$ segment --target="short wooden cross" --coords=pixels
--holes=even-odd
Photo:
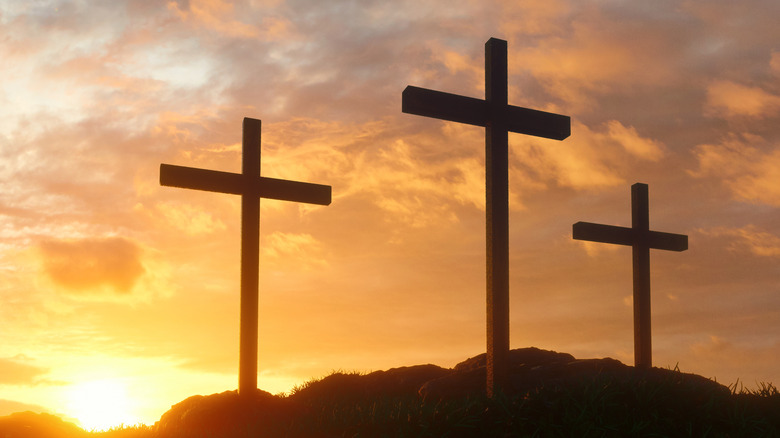
[[[605,225],[585,222],[578,222],[573,225],[573,239],[632,246],[633,264],[633,295],[635,367],[650,368],[652,364],[650,274],[650,265],[649,248],[681,252],[688,249],[688,237],[684,235],[659,232],[649,230],[649,214],[648,185],[639,182],[631,186],[632,228]]]
[[[508,184],[508,132],[512,132],[553,139],[562,140],[570,136],[570,118],[566,116],[508,105],[507,41],[491,38],[485,45],[485,100],[409,86],[402,92],[402,112],[412,114],[485,127],[486,131],[486,235],[487,257],[487,376],[486,389],[489,396],[508,382],[509,327]]]
[[[260,156],[261,120],[244,118],[243,123],[242,154],[242,173],[238,174],[164,164],[160,165],[160,185],[241,195],[241,244],[239,382],[238,394],[249,394],[257,390],[258,302],[259,260],[259,226],[260,198],[265,198],[323,205],[329,205],[331,201],[331,186],[260,177]]]

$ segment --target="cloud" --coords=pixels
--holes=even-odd
[[[751,167],[758,163],[757,157],[760,153],[758,149],[748,143],[758,142],[763,139],[749,134],[738,136],[733,134],[722,140],[720,144],[705,144],[697,146],[695,153],[699,163],[699,170],[689,172],[692,176],[703,177],[713,174],[728,178],[732,180],[750,171]]]
[[[779,75],[780,75],[780,51],[774,51],[771,55],[770,66],[774,74]]]
[[[412,133],[401,138],[397,131],[387,121],[374,121],[362,123],[328,122],[299,118],[289,122],[272,124],[267,129],[268,134],[264,137],[263,174],[270,177],[290,179],[332,185],[334,204],[357,199],[363,200],[389,214],[384,215],[387,220],[413,227],[422,227],[438,222],[455,220],[454,209],[462,206],[484,208],[484,166],[472,152],[485,148],[478,146],[485,141],[478,130],[471,130],[455,125],[444,125],[441,131],[422,134]],[[299,210],[305,212],[312,208],[300,204]]]
[[[423,144],[427,141],[419,138],[408,141],[399,139],[384,147],[380,153],[379,167],[372,171],[363,171],[372,194],[376,196],[375,204],[397,220],[413,227],[424,227],[436,223],[458,221],[454,211],[457,205],[484,209],[484,164],[477,164],[472,157],[458,157],[456,153],[451,157],[440,156],[440,160],[433,160],[426,153]]]
[[[580,189],[593,189],[623,184],[631,164],[644,161],[657,162],[664,156],[664,150],[660,142],[649,138],[640,136],[634,127],[627,127],[615,120],[610,120],[597,131],[581,123],[572,122],[572,136],[561,142],[542,142],[526,137],[519,137],[517,142],[524,146],[512,149],[519,159],[514,163],[528,173],[530,179],[536,178],[541,181],[553,182],[559,186]]]
[[[780,207],[780,187],[777,183],[780,179],[780,150],[757,135],[745,133],[741,135],[730,134],[718,144],[704,144],[696,147],[695,154],[699,163],[699,169],[695,171],[688,171],[690,175],[699,178],[709,177],[722,180],[736,198]]]
[[[154,206],[153,212],[147,212],[143,206],[139,205],[137,210],[146,212],[151,215],[155,215],[159,214],[167,224],[183,231],[190,235],[205,234],[209,234],[225,230],[226,226],[219,218],[215,218],[211,213],[205,212],[200,209],[188,204],[169,202],[160,202]]]
[[[247,24],[236,18],[234,3],[220,0],[188,0],[182,2],[168,1],[168,8],[183,21],[192,23],[231,37],[251,38],[259,36],[262,32],[257,27]],[[284,22],[275,21],[263,24],[270,25],[272,35],[284,32],[287,26]]]
[[[776,115],[780,109],[780,96],[772,94],[759,87],[751,87],[725,80],[717,80],[711,82],[707,87],[707,100],[705,110],[712,115],[725,117],[744,116],[759,118],[767,118]]]
[[[516,18],[505,25],[515,43],[510,46],[510,70],[516,72],[527,70],[553,96],[568,108],[577,112],[600,105],[598,101],[616,91],[629,95],[660,84],[670,84],[676,81],[674,70],[688,46],[696,41],[700,30],[686,22],[690,19],[677,11],[662,10],[635,3],[614,2],[597,6],[590,2],[557,2],[548,2],[542,7],[533,7],[542,2],[529,3],[533,11],[522,11],[528,5],[507,7],[514,10],[510,17]],[[522,24],[537,15],[546,28],[540,29],[533,25]],[[691,31],[679,36],[680,26],[687,24]],[[517,14],[524,14],[524,18],[516,19]],[[528,37],[529,32],[535,37]]]
[[[40,243],[39,248],[41,252],[44,271],[54,283],[72,292],[86,292],[106,287],[118,294],[128,294],[145,271],[141,261],[141,249],[134,243],[126,239],[117,237],[89,238],[79,240],[63,241],[48,240]]]
[[[23,355],[18,355],[13,357],[0,358],[0,384],[25,385],[35,385],[45,383],[40,377],[48,373],[48,369],[39,367],[25,363],[31,361]]]
[[[715,237],[726,237],[732,240],[727,247],[733,251],[737,251],[743,253],[747,251],[759,257],[780,257],[780,236],[771,233],[760,229],[756,226],[751,224],[740,228],[729,228],[723,227],[715,228],[710,230],[702,231],[703,234]]]
[[[644,160],[653,161],[657,161],[661,159],[664,154],[662,146],[659,142],[649,138],[644,138],[639,135],[634,127],[630,127],[623,126],[618,120],[610,120],[607,124],[608,131],[607,136],[610,140],[619,143],[627,152],[636,157]]]
[[[502,17],[501,28],[502,33],[513,35],[557,35],[563,31],[565,21],[574,6],[565,0],[529,0],[521,2],[501,2],[493,7],[501,8],[500,16]]]
[[[306,269],[317,266],[324,266],[328,264],[327,260],[320,242],[311,235],[304,233],[297,234],[280,232],[275,232],[262,238],[263,242],[261,249],[262,255],[278,263],[284,263],[294,266],[299,269],[302,268]]]

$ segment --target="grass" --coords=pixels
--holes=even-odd
[[[780,436],[780,395],[774,386],[765,383],[759,391],[700,394],[688,394],[675,383],[623,385],[608,378],[598,378],[573,387],[543,389],[521,396],[500,395],[492,399],[477,397],[429,403],[413,398],[355,400],[343,399],[322,399],[309,401],[313,415],[290,430],[305,437],[308,433],[342,437],[470,437],[483,436],[496,437],[513,436],[536,437],[598,437],[621,436],[661,437],[678,436],[703,437],[766,437]]]
[[[335,373],[325,378],[311,381],[295,389],[283,399],[294,403],[294,414],[256,424],[232,425],[217,433],[180,432],[176,436],[262,437],[571,437],[602,437],[625,436],[648,437],[780,437],[780,394],[774,385],[762,382],[757,390],[748,390],[737,382],[726,391],[704,390],[688,386],[677,378],[660,381],[633,380],[629,382],[601,374],[570,385],[543,387],[523,395],[498,395],[492,399],[480,396],[425,402],[415,395],[372,395],[353,390],[348,384],[335,386],[341,390],[320,391],[326,381],[344,383],[357,374]],[[153,427],[137,426],[84,434],[88,438],[160,438]]]

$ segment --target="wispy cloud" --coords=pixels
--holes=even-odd
[[[262,255],[278,264],[286,261],[297,269],[310,269],[314,267],[321,267],[326,266],[328,262],[321,243],[311,235],[306,233],[298,234],[275,232],[263,238]]]
[[[780,96],[772,94],[759,87],[752,87],[728,81],[716,80],[709,84],[707,88],[707,103],[708,111],[714,115],[726,117],[743,116],[766,118],[775,116],[780,110]]]
[[[780,152],[774,144],[757,135],[743,132],[741,135],[730,134],[718,144],[707,144],[696,146],[695,153],[699,162],[699,170],[689,172],[696,177],[714,177],[722,181],[737,198],[753,202],[776,206],[780,204],[780,189],[777,184],[780,174]]]
[[[30,364],[34,361],[23,355],[18,355],[14,357],[0,358],[0,384],[9,385],[22,385],[26,386],[47,385],[60,385],[64,382],[56,382],[43,377],[49,373],[49,369]]]
[[[752,224],[741,228],[718,228],[706,231],[707,234],[731,239],[728,249],[742,253],[746,251],[760,257],[776,257],[780,256],[780,236],[765,231]]]

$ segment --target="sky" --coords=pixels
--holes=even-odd
[[[331,185],[334,199],[328,207],[263,199],[260,218],[259,388],[277,394],[336,370],[365,372],[426,363],[448,367],[485,351],[485,230],[484,129],[401,113],[401,93],[407,85],[484,98],[484,44],[491,36],[508,41],[509,104],[571,116],[571,137],[561,141],[509,134],[511,348],[534,346],[587,358],[611,357],[633,365],[631,247],[573,241],[571,227],[578,220],[630,227],[630,186],[638,181],[649,185],[650,228],[689,236],[688,252],[651,251],[653,364],[749,387],[780,380],[780,31],[778,1],[462,0],[405,1],[224,0],[0,1],[0,6],[0,381],[0,415],[25,410],[56,413],[90,428],[155,421],[172,405],[189,396],[237,388],[239,284],[240,197],[159,185],[159,164],[164,163],[240,173],[242,118],[262,119],[262,176]]]

